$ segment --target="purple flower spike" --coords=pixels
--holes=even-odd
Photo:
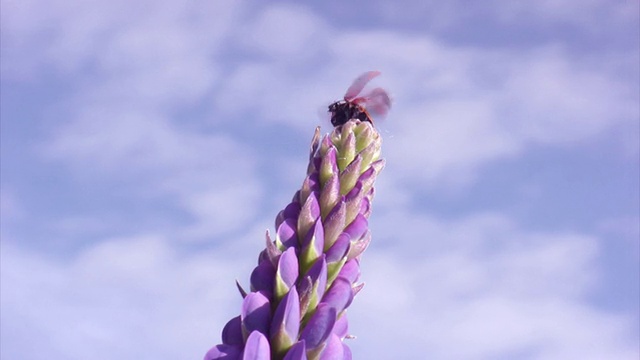
[[[274,240],[267,230],[265,249],[259,254],[258,263],[250,277],[250,293],[237,284],[243,299],[240,315],[227,322],[222,333],[223,344],[214,347],[205,355],[205,360],[265,359],[304,360],[352,360],[351,350],[342,341],[354,337],[348,334],[347,309],[364,284],[360,282],[360,258],[372,239],[368,221],[375,192],[374,181],[384,166],[384,160],[380,159],[381,137],[370,122],[347,119],[322,138],[317,127],[310,147],[309,162],[301,188],[296,192],[291,201],[276,217]]]
[[[326,304],[335,309],[337,314],[339,314],[350,305],[353,299],[353,292],[351,284],[347,279],[342,278],[338,277],[333,283],[328,291],[322,299],[322,303]]]
[[[271,326],[271,346],[273,351],[280,356],[284,355],[287,351],[296,341],[298,336],[300,325],[300,306],[298,294],[295,287],[292,287],[289,293],[283,298],[275,312]]]
[[[342,360],[344,357],[344,350],[342,341],[336,334],[331,334],[327,342],[327,344],[320,356],[320,360]]]
[[[204,360],[240,360],[242,357],[242,346],[221,344],[215,346],[208,351],[204,357]]]
[[[222,334],[222,338],[223,344],[230,345],[238,345],[242,346],[244,342],[243,335],[242,336],[241,318],[240,316],[236,316],[227,323],[223,329]]]
[[[283,360],[307,360],[306,351],[305,341],[301,340],[294,344],[289,350]]]
[[[248,294],[243,301],[241,315],[242,329],[243,335],[245,338],[254,331],[258,331],[267,336],[268,333],[271,315],[270,302],[261,292],[253,292]]]
[[[278,268],[276,272],[275,291],[275,296],[278,301],[284,296],[295,283],[298,277],[298,261],[294,247],[287,249],[281,256],[278,263]]]
[[[264,334],[258,331],[253,331],[249,336],[245,345],[244,351],[242,359],[245,360],[271,360],[271,355],[269,343],[267,339]]]
[[[336,320],[336,313],[335,309],[326,304],[320,303],[317,308],[315,313],[305,327],[300,336],[300,340],[304,340],[307,345],[307,356],[314,358],[310,353],[319,353],[322,349],[326,340],[330,335]]]

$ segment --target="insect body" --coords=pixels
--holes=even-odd
[[[385,90],[381,88],[376,88],[362,96],[358,96],[368,82],[375,77],[381,74],[379,71],[369,71],[356,78],[345,94],[343,100],[337,101],[328,106],[328,111],[331,115],[331,124],[337,127],[344,124],[350,120],[355,119],[362,121],[368,121],[373,124],[372,114],[376,116],[383,116],[387,114],[391,106],[391,102],[390,98]]]

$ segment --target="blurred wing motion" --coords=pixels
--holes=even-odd
[[[356,78],[352,84],[348,89],[344,96],[345,100],[349,101],[357,97],[369,81],[376,77],[382,73],[379,71],[368,71]]]
[[[391,100],[389,96],[385,90],[381,88],[375,88],[370,92],[366,95],[360,98],[354,99],[353,101],[358,103],[365,107],[365,108],[371,115],[383,117],[388,113],[391,107]]]

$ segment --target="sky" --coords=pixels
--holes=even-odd
[[[368,69],[383,72],[373,82],[389,91],[394,104],[387,118],[377,122],[387,166],[378,179],[370,225],[374,240],[362,258],[363,289],[349,308],[350,332],[358,337],[348,341],[355,359],[637,359],[640,355],[640,3],[626,0],[462,1],[246,1],[3,0],[1,6],[1,136],[0,358],[7,359],[199,359],[217,343],[224,323],[239,313],[241,300],[233,281],[246,285],[264,243],[264,230],[273,231],[275,215],[287,204],[304,179],[309,145],[315,127],[332,128],[323,112],[330,103],[341,98],[353,79]]]

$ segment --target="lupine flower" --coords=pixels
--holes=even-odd
[[[250,276],[250,292],[237,285],[243,299],[240,316],[231,319],[222,330],[222,343],[208,351],[203,359],[253,359],[316,360],[351,359],[351,351],[344,342],[348,335],[347,309],[364,284],[358,282],[360,274],[359,261],[371,239],[368,223],[374,191],[374,181],[384,166],[384,160],[380,159],[381,137],[369,121],[350,120],[321,138],[320,127],[316,129],[311,145],[307,175],[292,201],[276,216],[274,240],[267,230],[265,250],[260,253],[257,266]]]

